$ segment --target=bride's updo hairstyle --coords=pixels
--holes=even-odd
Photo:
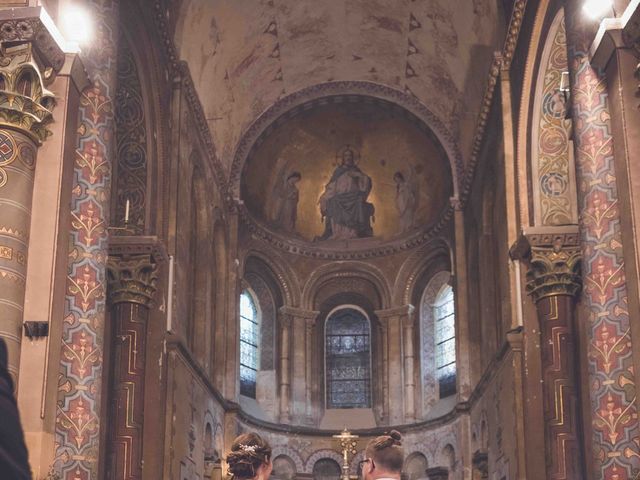
[[[231,447],[231,451],[227,456],[226,461],[228,465],[228,469],[233,479],[250,479],[255,477],[260,466],[269,462],[272,452],[270,445],[258,435],[254,433],[247,433],[239,436],[235,439]]]
[[[404,461],[404,450],[402,446],[402,436],[398,431],[393,430],[387,434],[375,438],[368,443],[365,453],[366,457],[372,459],[374,463],[383,469],[390,472],[399,472],[402,470]]]

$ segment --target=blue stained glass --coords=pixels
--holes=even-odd
[[[327,408],[367,408],[371,406],[370,391],[370,329],[368,319],[359,311],[346,308],[336,312],[327,320],[325,344],[326,353]]]
[[[446,286],[440,293],[433,308],[434,312],[436,349],[435,352],[436,370],[436,374],[440,387],[440,397],[446,397],[456,392],[456,353],[455,330],[455,306],[453,290],[450,286]]]
[[[240,297],[240,384],[241,394],[247,396],[255,398],[256,394],[256,376],[258,361],[259,328],[257,310],[254,301],[249,292],[243,291]]]

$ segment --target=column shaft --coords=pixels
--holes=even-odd
[[[31,138],[20,132],[2,128],[0,132],[0,209],[2,213],[0,220],[0,337],[4,338],[8,347],[8,369],[14,380],[16,390],[18,376],[24,305],[27,265],[27,255],[29,240],[36,154],[36,144]]]
[[[573,323],[573,298],[567,295],[556,295],[540,299],[536,304],[541,330],[541,346],[543,377],[543,403],[545,422],[545,456],[547,464],[547,479],[552,480],[584,478],[582,451],[579,438],[580,420],[577,390],[578,374],[576,363],[576,351],[577,343]]]
[[[404,345],[404,371],[405,389],[404,393],[405,397],[405,408],[404,417],[405,422],[410,422],[415,420],[415,389],[414,366],[414,321],[412,313],[410,311],[404,321],[403,341]]]
[[[156,265],[149,254],[122,257],[110,256],[108,265],[109,281],[109,299],[111,304],[112,338],[111,383],[109,393],[109,410],[110,428],[108,434],[107,457],[107,479],[112,480],[138,480],[142,478],[145,369],[147,327],[150,303],[155,292],[156,277]]]
[[[290,335],[291,321],[287,314],[281,316],[281,320],[280,367],[280,421],[284,423],[289,423],[291,419],[290,404]]]
[[[144,388],[147,322],[149,315],[149,307],[134,303],[119,303],[114,306],[111,315],[113,327],[112,358],[113,379],[110,391],[110,431],[107,479],[137,480],[142,478],[142,465]]]

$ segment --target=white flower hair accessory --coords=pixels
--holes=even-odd
[[[255,453],[258,447],[255,445],[250,445],[240,444],[242,445],[239,445],[241,451]]]

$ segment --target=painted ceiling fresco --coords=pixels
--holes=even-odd
[[[362,244],[403,237],[434,222],[448,204],[452,189],[452,183],[449,163],[444,153],[425,128],[399,110],[393,110],[376,103],[330,103],[318,106],[276,124],[252,151],[244,167],[241,188],[242,199],[253,218],[273,230],[301,240],[329,246],[334,241],[358,239]]]

